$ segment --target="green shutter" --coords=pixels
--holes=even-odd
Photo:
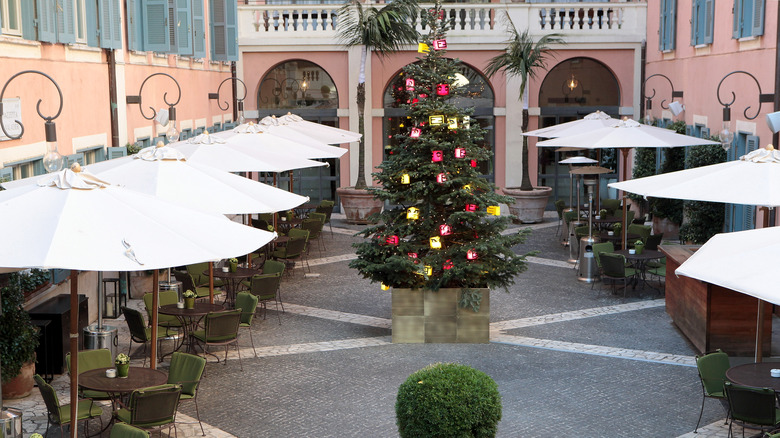
[[[107,150],[107,156],[109,160],[123,157],[127,155],[127,150],[126,146],[122,146],[120,147],[108,147]]]
[[[75,43],[76,39],[75,22],[75,7],[74,0],[55,0],[55,14],[57,34],[57,42],[66,44]]]
[[[37,40],[39,41],[57,43],[56,21],[56,11],[57,9],[56,0],[36,0],[36,6],[37,18],[36,22],[37,26]]]
[[[205,21],[203,4],[203,0],[193,0],[192,5],[192,37],[193,41],[192,45],[193,49],[193,57],[198,58],[206,58],[205,45]]]
[[[225,10],[226,4],[225,0],[210,0],[210,32],[211,54],[211,60],[220,61],[227,60],[226,41],[226,23]]]
[[[66,280],[67,280],[70,275],[70,270],[62,269],[50,269],[52,284],[57,284],[61,283]]]
[[[237,23],[237,0],[225,0],[226,32],[226,59],[229,61],[238,61],[238,46]]]
[[[176,21],[174,24],[176,35],[176,39],[177,53],[180,55],[189,56],[193,56],[192,33],[192,24],[190,0],[176,0],[176,6],[175,13]],[[200,0],[195,0],[193,1],[197,2]]]
[[[685,135],[692,136],[694,135],[694,126],[692,125],[686,125],[685,128]]]
[[[166,53],[170,50],[170,46],[168,26],[169,26],[167,0],[145,0],[142,4],[142,23],[144,27],[142,34],[143,40],[144,50]]]
[[[764,31],[765,0],[753,0],[753,8],[751,18],[751,36],[755,37],[758,36],[763,35]]]
[[[760,138],[757,136],[751,135],[747,135],[746,138],[745,154],[747,154],[759,148],[760,142]]]

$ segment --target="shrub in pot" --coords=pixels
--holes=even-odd
[[[396,402],[396,421],[401,438],[436,437],[495,437],[498,423],[502,415],[501,397],[497,385],[493,379],[483,372],[465,365],[450,363],[436,363],[411,374],[399,389]]]
[[[6,285],[0,288],[0,300],[2,308],[2,315],[0,315],[0,373],[2,377],[2,383],[5,384],[19,375],[25,365],[34,361],[35,351],[38,345],[38,338],[37,329],[32,325],[30,315],[23,309],[24,299],[24,292],[19,274],[11,274]],[[30,376],[30,388],[32,388],[32,376]]]

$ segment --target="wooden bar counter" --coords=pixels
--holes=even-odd
[[[733,356],[752,356],[755,352],[758,299],[735,291],[688,277],[675,275],[675,270],[701,246],[695,245],[663,245],[658,247],[666,256],[666,310],[674,323],[700,353],[720,349]],[[772,303],[765,303],[763,350],[765,356],[769,356],[771,345],[771,331]]]

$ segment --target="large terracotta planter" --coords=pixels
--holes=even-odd
[[[479,312],[475,312],[470,308],[461,308],[458,303],[461,292],[460,288],[442,289],[438,291],[392,288],[392,343],[489,343],[490,301],[489,288],[479,289],[482,294],[482,298]]]
[[[380,200],[376,199],[368,190],[356,189],[353,187],[343,187],[336,190],[339,197],[346,216],[346,221],[351,224],[366,224],[370,223],[369,218],[370,215],[381,212],[383,204]]]
[[[30,361],[22,366],[20,374],[9,381],[2,384],[2,398],[8,400],[26,397],[31,394],[34,384],[33,376],[35,372],[35,361]]]
[[[543,221],[543,217],[548,201],[549,196],[552,192],[552,187],[538,186],[529,191],[524,191],[517,187],[508,187],[502,189],[503,193],[514,198],[516,203],[509,205],[510,213],[518,218],[514,222],[527,223],[539,223]]]

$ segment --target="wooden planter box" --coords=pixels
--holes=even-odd
[[[489,289],[478,289],[483,294],[479,312],[475,313],[471,308],[461,308],[458,304],[461,288],[443,289],[437,291],[394,288],[392,292],[392,342],[397,343],[489,343],[490,298]]]

